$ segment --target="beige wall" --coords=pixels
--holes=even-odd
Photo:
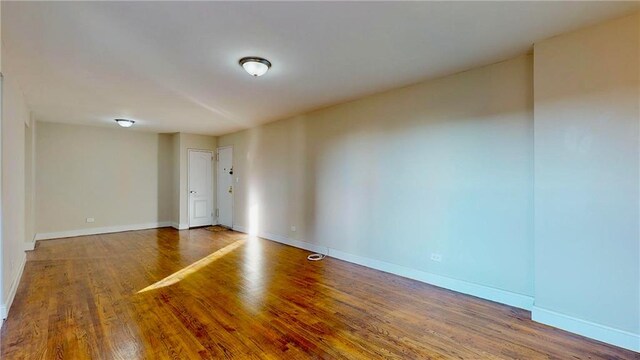
[[[96,228],[121,227],[129,225],[152,225],[156,223],[170,224],[175,227],[188,227],[187,165],[188,149],[216,150],[216,137],[181,133],[171,134],[160,134],[140,132],[130,129],[92,127],[49,123],[38,123],[37,142],[37,203],[36,210],[37,234],[46,234]],[[96,218],[94,223],[85,223],[88,217]]]
[[[515,59],[339,105],[294,118],[220,137],[219,146],[234,145],[234,174],[241,179],[236,186],[233,224],[247,230],[255,226],[259,234],[298,240],[350,254],[527,296],[533,295],[533,173],[532,56],[521,56]],[[442,262],[431,261],[431,253],[441,254]]]
[[[39,122],[37,134],[37,193],[36,220],[38,233],[51,233],[84,229],[143,224],[151,224],[170,221],[172,214],[172,179],[173,163],[171,135],[140,132],[130,129],[90,127]],[[85,222],[88,217],[96,218],[94,223]]]
[[[179,173],[179,227],[182,228],[188,227],[189,222],[188,213],[188,150],[190,149],[209,150],[215,152],[217,145],[217,138],[212,136],[198,135],[195,134],[179,133],[179,150],[180,154]],[[213,168],[214,173],[213,178],[214,190],[215,188],[215,165]],[[214,193],[214,209],[215,207],[215,190]]]
[[[32,117],[27,125],[25,123],[25,208],[25,242],[30,243],[34,242],[35,234],[35,177],[36,173],[35,164],[35,140],[36,122]]]
[[[640,144],[640,13],[634,15],[542,41],[535,45],[535,234],[535,287],[536,307],[534,319],[640,351],[640,213],[639,178]],[[575,327],[587,321],[589,326]],[[602,331],[604,326],[615,331]]]
[[[24,232],[28,227],[25,218],[25,166],[26,162],[25,145],[25,124],[29,123],[30,113],[17,80],[14,74],[15,64],[10,56],[6,56],[8,50],[4,45],[2,51],[4,55],[2,66],[3,79],[2,100],[2,119],[1,130],[2,142],[1,146],[2,166],[2,301],[3,312],[7,310],[4,308],[11,300],[12,293],[11,289],[15,287],[18,280],[20,267],[25,258],[24,249],[26,237]]]
[[[172,226],[176,228],[180,228],[180,180],[181,172],[180,161],[181,157],[180,144],[180,133],[175,133],[171,135],[172,170],[172,185],[171,189],[172,203],[172,212],[171,218]]]
[[[0,280],[0,301],[2,308],[1,312],[6,312],[6,304],[4,300],[4,277],[5,275],[3,258],[4,254],[3,250],[4,244],[3,229],[3,220],[4,216],[3,211],[2,183],[3,183],[1,174],[2,170],[2,141],[3,133],[2,129],[4,106],[2,105],[4,96],[3,97],[4,89],[4,80],[0,79],[1,84],[0,85],[0,273],[1,271]],[[2,58],[3,46],[1,32],[2,27],[1,24],[1,15],[2,3],[0,3],[0,74],[2,74]],[[3,324],[3,320],[0,320],[0,326]],[[0,317],[4,317],[4,314],[0,314]]]

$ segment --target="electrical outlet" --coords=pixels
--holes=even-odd
[[[96,220],[94,218],[90,217],[88,218],[86,218],[86,223],[92,223]]]
[[[435,253],[431,253],[431,257],[430,255],[431,260],[437,262],[441,262],[442,260],[442,255],[440,254]]]
[[[294,232],[298,229],[295,228],[297,227],[293,225],[291,227],[291,231]]]

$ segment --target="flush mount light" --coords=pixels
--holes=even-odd
[[[251,75],[256,77],[264,75],[268,71],[272,64],[267,60],[263,58],[257,57],[245,57],[239,60],[239,64]]]
[[[132,126],[135,122],[135,121],[127,119],[115,119],[115,120],[121,127],[128,128]]]

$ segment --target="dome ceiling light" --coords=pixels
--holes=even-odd
[[[271,67],[271,63],[267,60],[263,58],[257,57],[245,57],[239,60],[239,64],[251,75],[255,77],[261,76],[265,74],[269,69]]]
[[[132,126],[135,122],[134,120],[124,119],[115,119],[115,120],[121,127],[128,128]]]

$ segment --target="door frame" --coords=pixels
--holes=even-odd
[[[213,165],[214,159],[214,153],[212,150],[191,148],[187,148],[187,167],[186,171],[187,175],[186,189],[187,209],[187,224],[188,228],[191,228],[190,207],[190,158],[190,154],[193,150],[193,152],[203,152],[211,154],[212,172],[212,185],[215,181],[216,171]],[[212,210],[215,212],[214,194],[213,189],[210,194],[210,198],[212,206]],[[214,222],[215,215],[213,214],[211,215],[212,220],[211,225],[216,225],[213,223],[217,223],[217,217]]]
[[[218,204],[219,198],[219,177],[218,179],[219,174],[218,170],[219,164],[219,151],[223,149],[231,149],[231,164],[234,169],[234,176],[235,174],[234,151],[233,145],[227,145],[227,146],[216,147],[216,161],[215,172],[216,194],[216,200],[215,209],[219,210]],[[232,184],[233,188],[231,206],[230,212],[231,218],[231,229],[234,225],[234,208],[236,188],[233,175],[232,178]],[[219,213],[216,213],[216,223],[220,226],[219,219]]]

